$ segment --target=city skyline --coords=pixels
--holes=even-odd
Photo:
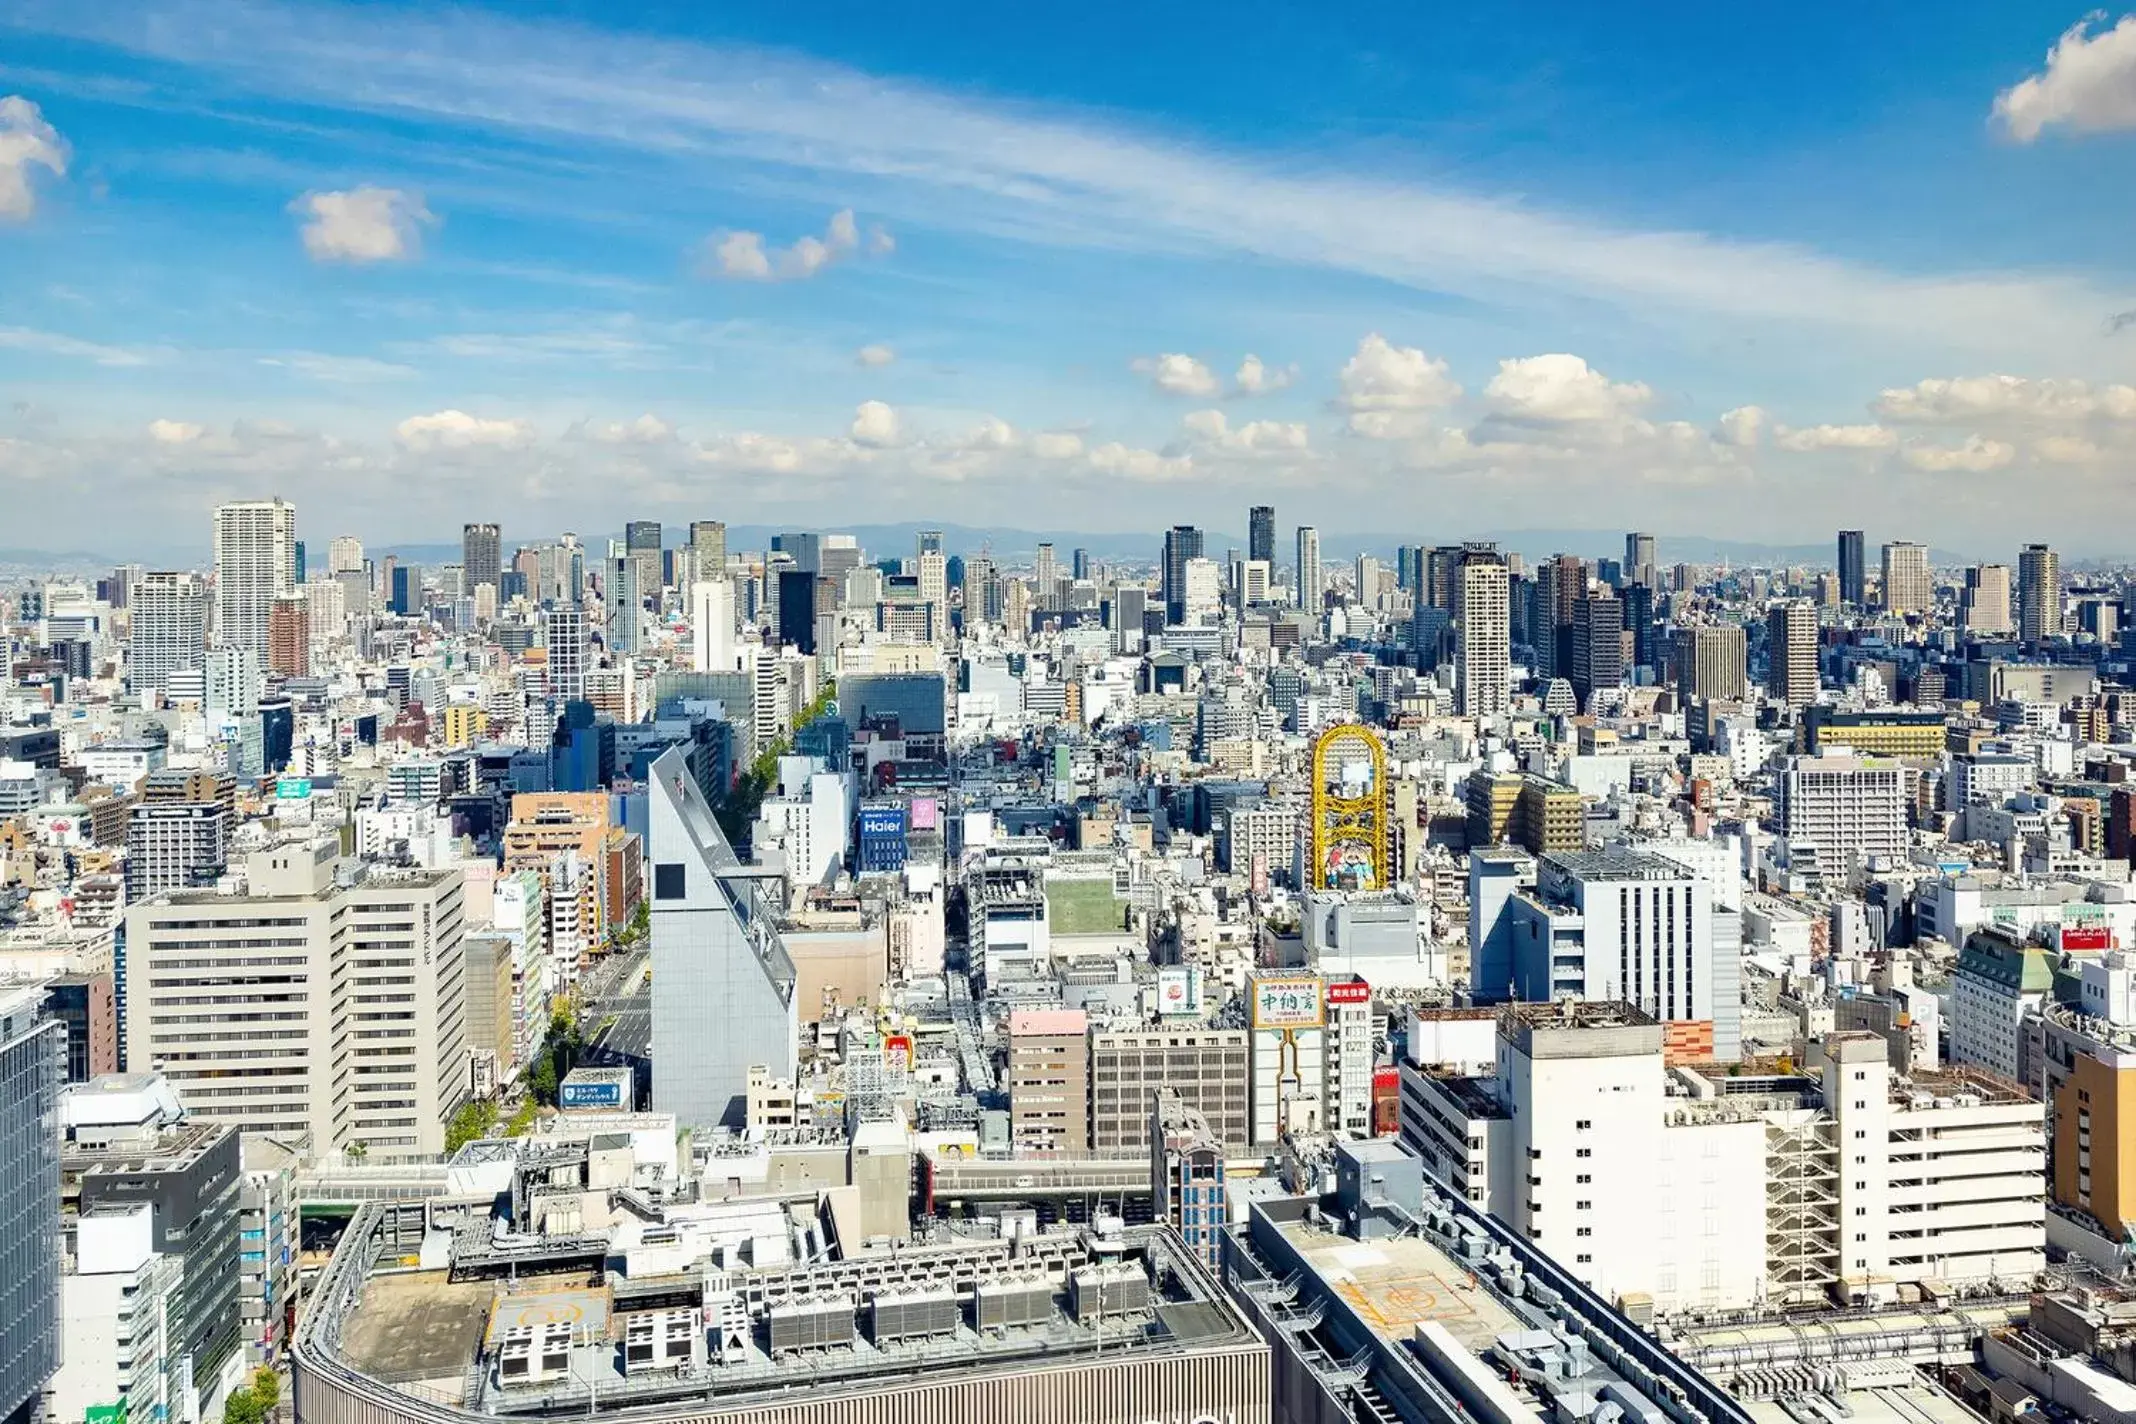
[[[1601,71],[1595,19],[1568,11],[1509,58],[1488,20],[1416,16],[1370,32],[1271,18],[1223,41],[1238,92],[1208,83],[1189,16],[1153,23],[1132,63],[1072,64],[1093,40],[1000,17],[890,37],[784,17],[605,24],[477,11],[403,17],[389,53],[352,9],[164,1],[97,8],[23,4],[7,16],[17,65],[0,83],[0,241],[23,282],[0,338],[0,373],[17,395],[0,428],[0,492],[27,497],[93,477],[108,502],[42,501],[32,548],[145,539],[226,499],[281,495],[388,543],[459,521],[477,489],[498,495],[507,527],[580,528],[620,514],[799,521],[831,501],[858,518],[953,509],[971,520],[1118,533],[1262,502],[1363,505],[1413,527],[1471,532],[1549,522],[1817,543],[1839,522],[1972,552],[2009,529],[2086,556],[2136,445],[2136,277],[2116,236],[2127,229],[2126,21],[1963,7],[1904,65],[1859,27],[1774,23],[1757,44],[1659,18],[1610,47],[1626,68]]]

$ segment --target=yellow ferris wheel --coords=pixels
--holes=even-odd
[[[1312,759],[1311,889],[1383,890],[1392,883],[1390,828],[1387,823],[1386,756],[1383,742],[1369,726],[1349,722],[1329,727],[1315,740]]]

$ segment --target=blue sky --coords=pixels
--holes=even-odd
[[[991,522],[1091,531],[1242,522],[1238,507],[1272,498],[1283,520],[1441,540],[1480,528],[1642,525],[1673,533],[1807,541],[1844,522],[1969,551],[2035,537],[2116,553],[2114,517],[2136,511],[2136,323],[2136,251],[2136,21],[2006,4],[1717,11],[1712,7],[1200,7],[859,6],[757,7],[538,5],[510,10],[16,0],[0,30],[0,547],[150,544],[234,493],[296,498],[309,534],[416,540],[486,516],[522,531],[617,527],[625,517]]]

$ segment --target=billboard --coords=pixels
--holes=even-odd
[[[2065,952],[2090,952],[2105,951],[2113,948],[2111,929],[2106,924],[2094,925],[2064,925],[2060,933],[2060,949]]]
[[[1251,1022],[1255,1030],[1276,1029],[1319,1028],[1324,1024],[1323,986],[1320,978],[1309,976],[1257,978],[1251,984]]]
[[[313,789],[311,781],[305,778],[284,777],[277,779],[275,787],[275,795],[277,800],[298,800],[307,799],[312,795]]]
[[[864,836],[898,836],[903,834],[905,826],[902,809],[895,807],[863,807],[859,814],[859,833]]]
[[[1349,1004],[1370,1003],[1371,995],[1369,984],[1361,979],[1352,979],[1330,982],[1326,989],[1326,1000],[1333,1004]]]
[[[1157,976],[1158,996],[1158,1012],[1165,1016],[1199,1016],[1203,1011],[1203,989],[1201,971],[1198,966],[1160,968]]]
[[[910,802],[911,816],[910,823],[913,830],[936,830],[939,826],[939,811],[937,799],[930,797],[916,797]]]
[[[567,1080],[559,1087],[559,1105],[565,1108],[619,1108],[623,1106],[623,1084],[618,1079]]]

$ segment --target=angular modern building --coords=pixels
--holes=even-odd
[[[679,1124],[698,1128],[744,1123],[749,1069],[761,1066],[790,1079],[799,1067],[796,971],[774,921],[773,899],[760,888],[761,873],[741,864],[712,814],[681,749],[670,749],[653,762],[648,775],[648,840],[652,869],[651,919],[653,1111],[674,1114]]]
[[[0,1421],[17,1424],[34,1417],[46,1385],[60,1364],[61,1294],[59,1128],[57,1110],[64,1065],[64,1030],[59,1021],[42,1016],[43,988],[33,984],[0,993],[0,1267],[0,1414]]]

